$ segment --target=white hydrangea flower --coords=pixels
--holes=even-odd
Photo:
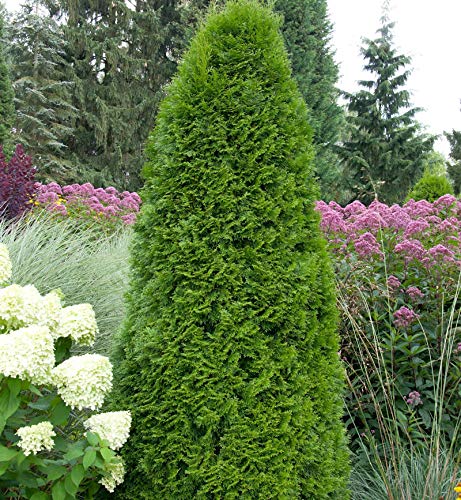
[[[41,320],[44,315],[42,308],[42,297],[34,285],[27,285],[23,287],[16,284],[0,289],[0,319],[5,325],[7,329],[15,329],[34,324],[44,324]]]
[[[17,377],[23,380],[28,380],[35,384],[40,385],[50,383],[52,370],[55,362],[53,339],[47,326],[32,325],[0,336],[0,373],[6,376],[13,377]]]
[[[125,472],[124,464],[121,458],[119,462],[111,464],[107,464],[104,476],[99,482],[101,484],[110,492],[112,493],[119,484],[123,483]]]
[[[112,389],[112,366],[108,358],[97,354],[86,354],[79,356],[74,356],[68,359],[53,369],[53,381],[57,388],[59,394],[62,398],[64,402],[72,408],[77,408],[80,410],[84,408],[97,409],[103,404],[105,395]]]
[[[95,337],[98,331],[94,310],[91,304],[79,304],[77,305],[69,306],[62,309],[59,324],[56,330],[56,337],[66,337],[70,336],[77,344],[90,346],[94,343]]]
[[[50,422],[45,421],[35,425],[27,426],[17,429],[16,434],[20,437],[20,441],[17,444],[23,451],[26,456],[30,455],[31,453],[35,454],[40,451],[45,449],[49,451],[53,448],[54,442],[52,438],[56,435]]]
[[[10,280],[12,275],[12,266],[9,254],[8,248],[4,244],[0,244],[0,283],[4,283]]]
[[[108,412],[94,415],[85,421],[84,425],[86,429],[96,433],[103,439],[109,441],[109,447],[114,450],[120,449],[125,443],[129,437],[131,422],[131,415],[129,411],[118,411],[116,412]]]
[[[53,291],[42,297],[42,304],[43,317],[39,319],[40,324],[44,324],[49,327],[53,338],[57,338],[56,331],[58,328],[62,310],[61,297],[55,292]]]

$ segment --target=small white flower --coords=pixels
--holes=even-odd
[[[86,429],[96,433],[103,439],[109,441],[109,447],[114,450],[117,450],[123,446],[129,437],[131,422],[131,415],[129,411],[119,411],[115,412],[110,412],[93,415],[93,416],[86,420],[84,424]]]
[[[12,266],[9,254],[8,248],[4,244],[0,244],[0,285],[10,280],[12,275]]]
[[[119,484],[123,483],[125,472],[124,463],[120,457],[120,461],[116,463],[106,465],[105,473],[103,477],[99,482],[101,484],[110,492],[112,493]]]
[[[30,455],[31,453],[35,454],[40,451],[45,449],[49,451],[53,448],[54,442],[52,438],[56,435],[50,422],[42,422],[35,425],[27,426],[17,429],[16,434],[20,437],[20,441],[17,444],[23,451],[26,456]]]
[[[71,357],[53,369],[53,381],[57,388],[58,393],[66,404],[73,408],[83,409],[84,408],[97,409],[103,404],[105,396],[112,389],[112,366],[108,358],[97,354],[86,354],[84,355]]]
[[[57,337],[71,337],[77,344],[89,346],[93,344],[98,330],[94,311],[91,304],[79,304],[63,308],[61,314],[55,335]]]
[[[55,361],[53,339],[48,328],[44,326],[32,325],[6,334],[0,335],[0,373],[9,377],[17,377],[23,380],[28,380],[35,384],[48,384],[51,380],[51,374]]]

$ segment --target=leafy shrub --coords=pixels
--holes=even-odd
[[[72,342],[91,346],[98,331],[94,312],[89,304],[62,307],[60,295],[54,291],[42,297],[34,286],[11,285],[0,289],[0,493],[3,498],[59,499],[74,498],[81,495],[92,499],[102,483],[110,492],[123,481],[124,461],[114,452],[123,445],[128,437],[131,420],[129,411],[96,414],[88,418],[88,412],[82,412],[84,408],[99,409],[112,385],[112,368],[108,358],[93,354],[69,357]],[[0,277],[2,282],[8,280],[11,269],[7,248],[0,244]]]
[[[32,161],[31,157],[26,155],[22,146],[17,145],[13,155],[9,162],[7,162],[0,144],[0,213],[1,217],[8,219],[16,218],[28,210],[31,206],[31,200],[35,192],[34,178],[36,169],[32,166]]]
[[[461,224],[461,203],[449,194],[433,202],[411,200],[402,207],[395,205],[390,207],[376,201],[367,208],[357,201],[343,208],[336,204],[319,202],[316,206],[322,215],[322,226],[333,255],[342,297],[342,355],[347,361],[350,390],[346,398],[350,417],[348,424],[353,438],[353,449],[359,448],[362,435],[382,443],[387,442],[386,425],[395,425],[402,439],[408,444],[424,443],[436,432],[445,443],[455,442],[459,446],[461,353],[461,330],[459,326],[458,283],[461,264],[460,236]]]
[[[415,185],[407,196],[407,200],[412,199],[416,201],[425,200],[432,203],[445,194],[454,194],[453,187],[446,175],[442,175],[428,172],[426,172],[420,180]]]
[[[266,7],[252,0],[229,2],[222,13],[212,13],[194,39],[160,109],[157,125],[148,145],[147,181],[141,211],[136,224],[132,258],[133,269],[127,325],[119,341],[118,394],[115,404],[130,407],[134,418],[133,435],[124,454],[130,472],[118,498],[297,498],[324,499],[344,493],[349,460],[341,422],[343,373],[338,355],[337,318],[332,271],[313,204],[318,193],[312,170],[312,151],[306,109],[290,73],[287,55],[278,29],[279,19]]]
[[[34,202],[35,207],[43,208],[62,217],[67,217],[77,220],[82,227],[94,227],[103,229],[108,234],[125,225],[134,224],[141,200],[137,193],[125,191],[119,192],[115,187],[101,188],[96,188],[90,183],[61,186],[53,182],[48,184],[35,183],[37,192]]]

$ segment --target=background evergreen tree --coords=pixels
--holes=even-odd
[[[344,123],[344,113],[338,102],[339,92],[336,86],[339,77],[338,70],[330,44],[332,29],[328,16],[326,0],[278,0],[275,5],[276,10],[282,14],[284,19],[282,31],[291,62],[294,77],[309,110],[309,121],[314,133],[313,140],[316,151],[315,168],[319,178],[322,198],[328,201],[333,199],[338,200],[341,194],[339,159],[334,148],[337,142]]]
[[[418,108],[411,107],[409,91],[404,88],[410,73],[406,68],[410,62],[410,58],[397,52],[393,45],[392,31],[393,25],[384,15],[378,37],[374,40],[365,39],[362,54],[366,61],[364,69],[373,74],[373,79],[360,81],[361,90],[352,94],[346,93],[348,113],[347,118],[348,125],[347,138],[340,149],[344,167],[344,175],[354,198],[369,204],[377,194],[380,200],[387,203],[402,202],[410,188],[423,172],[423,162],[428,152],[432,150],[434,137],[421,133],[421,127],[415,118]]]
[[[169,2],[158,0],[135,0],[129,3],[122,0],[44,0],[52,16],[60,22],[66,20],[65,35],[67,46],[67,57],[75,72],[75,88],[73,104],[78,110],[74,137],[69,146],[81,165],[87,166],[96,172],[92,180],[97,185],[113,183],[121,188],[138,188],[140,183],[139,173],[144,160],[144,145],[154,121],[163,86],[170,79],[176,68],[180,54],[190,33],[188,23],[197,13],[196,1],[185,3],[176,0]]]
[[[10,80],[9,69],[5,57],[4,49],[5,49],[4,29],[5,17],[5,10],[3,4],[0,2],[0,145],[7,146],[3,149],[8,149],[14,117],[14,92]]]
[[[452,133],[445,133],[450,145],[451,150],[450,155],[452,162],[449,162],[448,167],[448,173],[453,183],[454,191],[457,195],[461,193],[461,131],[452,130]]]
[[[337,319],[332,271],[313,205],[318,196],[312,169],[312,152],[306,107],[292,79],[277,17],[267,8],[252,0],[228,3],[223,13],[211,14],[194,39],[160,109],[157,124],[149,142],[143,207],[135,229],[128,319],[119,343],[117,373],[119,394],[115,404],[132,409],[133,429],[125,454],[128,475],[117,497],[126,499],[253,498],[291,498],[324,499],[344,494],[348,462],[341,420],[343,373],[338,356]]]
[[[37,0],[30,0],[22,5],[21,9],[13,18],[10,25],[9,55],[14,64],[12,68],[12,76],[15,93],[16,116],[14,126],[15,130],[14,139],[16,143],[21,143],[32,157],[38,170],[37,179],[48,182],[53,180],[62,183],[81,181],[81,173],[77,168],[73,169],[68,144],[73,135],[73,127],[76,115],[76,111],[72,104],[73,69],[66,61],[66,46],[61,26],[43,12]]]

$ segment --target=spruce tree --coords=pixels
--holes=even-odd
[[[10,78],[9,69],[6,60],[4,50],[5,45],[4,34],[5,11],[3,6],[0,2],[0,145],[8,146],[10,140],[11,130],[14,118],[14,93]]]
[[[73,127],[76,116],[76,109],[72,106],[73,74],[72,67],[66,61],[66,46],[61,25],[42,13],[38,0],[29,0],[23,4],[19,12],[15,14],[11,22],[10,33],[9,55],[14,62],[12,76],[15,93],[16,116],[14,142],[21,143],[33,158],[35,164],[38,168],[37,179],[45,182],[56,181],[62,183],[69,183],[81,180],[79,173],[73,166],[68,145],[73,135]]]
[[[328,16],[326,0],[278,0],[274,6],[283,16],[282,32],[291,62],[294,77],[309,110],[309,121],[314,133],[313,140],[316,151],[315,167],[320,184],[322,198],[328,201],[332,199],[338,200],[341,187],[339,181],[340,174],[339,159],[335,150],[344,121],[344,113],[338,102],[339,92],[336,86],[339,77],[338,70],[330,44],[332,29]]]
[[[344,93],[349,102],[347,118],[348,126],[347,138],[340,149],[344,167],[344,175],[354,198],[369,204],[376,196],[383,202],[390,203],[402,202],[412,185],[422,175],[425,156],[432,149],[434,137],[422,133],[420,124],[416,121],[415,116],[419,109],[411,106],[409,91],[404,88],[411,71],[406,68],[411,61],[409,57],[398,53],[393,44],[392,29],[394,25],[384,15],[378,37],[373,40],[365,39],[362,54],[366,62],[364,69],[372,74],[374,78],[360,81],[361,90],[355,93]]]
[[[450,157],[452,161],[448,165],[448,173],[453,183],[454,191],[457,195],[461,193],[461,131],[452,130],[452,133],[445,133],[450,145]]]
[[[346,498],[348,459],[341,420],[343,372],[338,355],[337,316],[332,271],[313,205],[318,196],[313,170],[311,136],[306,108],[291,74],[276,15],[254,0],[230,1],[222,12],[211,13],[194,38],[160,108],[156,126],[148,141],[142,211],[135,228],[127,322],[117,344],[117,397],[113,406],[130,407],[133,415],[132,433],[124,454],[127,476],[116,497],[126,499],[261,498],[325,499],[337,495]]]

